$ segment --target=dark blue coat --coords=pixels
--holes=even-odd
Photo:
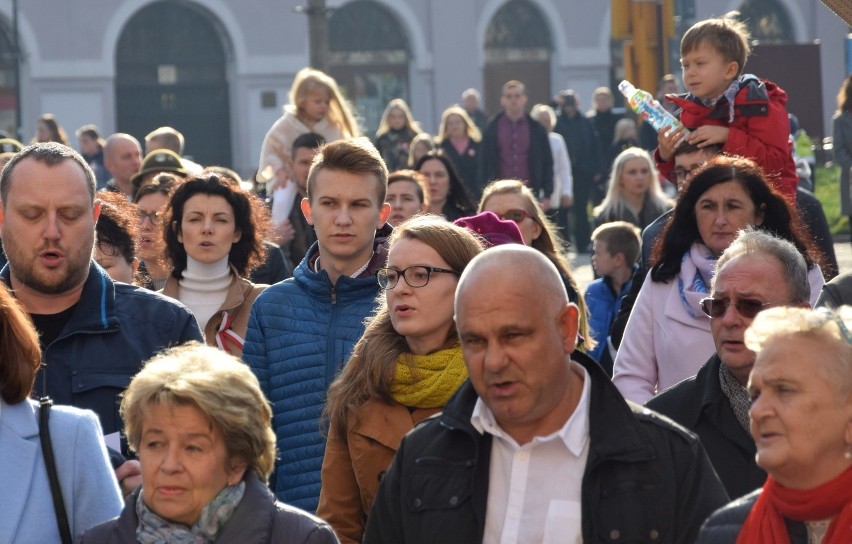
[[[276,432],[279,455],[271,485],[279,500],[311,512],[316,512],[321,486],[321,469],[326,440],[319,426],[328,387],[350,355],[355,344],[364,332],[364,321],[375,309],[378,285],[374,276],[367,274],[354,278],[342,275],[334,286],[325,271],[314,272],[311,267],[319,248],[316,242],[297,267],[292,278],[267,288],[253,303],[242,357],[257,376],[263,390],[273,409],[273,428]],[[387,226],[377,234],[376,252],[368,271],[385,265],[384,241],[391,229]]]
[[[98,414],[105,435],[123,429],[119,411],[120,395],[142,367],[142,363],[164,348],[195,340],[203,342],[202,334],[194,317],[185,306],[169,298],[142,288],[113,281],[100,266],[93,262],[78,302],[69,321],[56,339],[44,348],[43,358],[45,365],[36,378],[36,394],[43,395],[42,380],[46,379],[46,392],[56,403],[92,410]],[[10,271],[7,265],[0,274],[6,285],[10,285]]]

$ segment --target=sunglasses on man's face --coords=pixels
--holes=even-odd
[[[729,306],[733,305],[741,316],[745,318],[752,319],[762,310],[777,303],[764,303],[758,300],[752,299],[741,299],[737,302],[733,302],[728,299],[719,299],[708,297],[700,300],[700,305],[702,310],[708,317],[717,318],[724,316]]]

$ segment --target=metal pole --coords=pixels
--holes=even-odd
[[[13,41],[15,61],[14,69],[16,94],[15,107],[15,125],[16,139],[23,142],[22,131],[22,118],[21,97],[22,97],[20,76],[22,55],[21,54],[19,35],[18,16],[18,0],[12,0],[12,19]]]
[[[325,0],[308,0],[308,5],[307,12],[309,23],[310,65],[314,68],[319,70],[326,71],[328,67],[328,38],[327,19],[326,15],[327,11]]]

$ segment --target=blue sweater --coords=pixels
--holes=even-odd
[[[617,294],[614,290],[610,278],[606,276],[599,278],[588,285],[585,294],[585,299],[589,315],[589,323],[592,336],[597,342],[596,346],[589,354],[599,363],[606,347],[611,325],[620,307],[623,296],[628,292],[632,283],[632,274],[630,278]],[[634,264],[634,271],[638,267]]]
[[[294,272],[293,277],[268,288],[256,299],[252,307],[242,358],[257,376],[273,411],[273,428],[276,432],[279,455],[271,485],[279,500],[311,512],[316,512],[321,485],[321,469],[326,440],[321,430],[320,421],[328,386],[348,359],[355,344],[364,332],[364,319],[374,312],[379,287],[372,271],[384,265],[386,256],[384,242],[391,229],[387,226],[377,233],[375,253],[367,270],[357,278],[341,276],[333,286],[325,270],[314,272],[311,267],[319,250],[315,242]]]

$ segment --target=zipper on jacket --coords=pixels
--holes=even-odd
[[[334,306],[336,303],[336,284],[334,287],[333,285],[330,293],[331,297],[331,302]]]

